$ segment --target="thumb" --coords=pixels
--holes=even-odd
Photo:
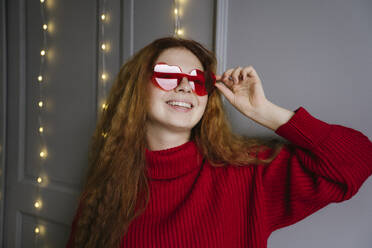
[[[227,87],[222,83],[216,83],[215,85],[223,94],[230,102],[231,103],[235,102],[233,101],[234,97],[234,93]]]

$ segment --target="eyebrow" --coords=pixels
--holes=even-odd
[[[176,66],[180,68],[178,69],[182,70],[180,71],[184,73],[186,72],[183,72],[181,67],[178,65],[171,65],[165,62],[159,61],[158,61],[155,65],[159,63],[163,63],[169,66]],[[188,75],[191,71],[192,71],[196,69],[201,71],[204,72],[203,69],[196,68],[192,68],[190,72],[187,72]]]

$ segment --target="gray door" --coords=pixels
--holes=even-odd
[[[69,235],[71,222],[76,210],[78,196],[80,192],[87,163],[88,144],[94,128],[103,96],[110,83],[103,87],[97,76],[100,72],[103,57],[99,55],[98,45],[101,41],[101,27],[97,18],[97,12],[103,6],[97,5],[97,1],[45,1],[45,15],[49,29],[46,35],[47,52],[42,72],[43,76],[42,87],[37,80],[41,63],[40,51],[44,44],[40,1],[14,0],[1,2],[6,9],[6,31],[1,35],[7,39],[6,54],[7,76],[3,85],[7,89],[6,102],[6,137],[7,143],[4,150],[6,169],[3,239],[3,247],[65,247]],[[120,33],[118,29],[120,23],[117,22],[106,27],[105,34],[115,41],[111,46],[111,53],[106,53],[106,74],[111,75],[117,72],[119,63],[118,46]],[[108,7],[114,18],[119,17],[120,1],[113,1]],[[43,109],[37,105],[41,97],[44,101]],[[47,153],[43,159],[39,154],[46,149]],[[44,128],[42,133],[38,132],[40,125]],[[41,184],[37,181],[40,176]]]

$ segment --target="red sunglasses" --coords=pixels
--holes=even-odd
[[[198,69],[193,69],[189,74],[183,73],[180,67],[176,65],[169,65],[163,62],[158,62],[153,69],[153,74],[151,79],[155,86],[156,86],[163,90],[167,91],[171,90],[175,88],[180,84],[183,77],[185,77],[188,79],[192,89],[197,95],[202,96],[206,95],[212,91],[214,87],[213,87],[216,81],[215,75],[211,71],[210,74],[212,80],[211,86],[207,86],[207,81],[211,80],[206,80],[204,72]]]

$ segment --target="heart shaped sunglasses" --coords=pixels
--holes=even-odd
[[[165,91],[169,91],[175,88],[180,84],[183,77],[187,78],[192,89],[197,95],[202,96],[209,94],[213,90],[216,79],[215,75],[210,71],[210,76],[211,80],[207,80],[204,72],[198,69],[193,69],[190,74],[182,73],[181,68],[177,65],[169,65],[163,62],[159,62],[154,66],[153,73],[151,79],[154,85]]]

